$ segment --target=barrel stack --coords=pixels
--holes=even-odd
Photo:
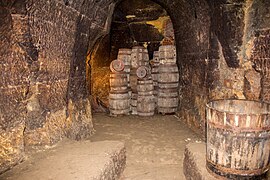
[[[131,96],[131,114],[136,115],[137,115],[137,103],[138,95],[137,86],[138,82],[137,69],[141,66],[149,66],[149,58],[147,49],[142,46],[134,46],[131,51],[131,61],[130,80],[130,85],[132,93]]]
[[[176,49],[174,45],[165,45],[159,47],[159,57],[158,78],[158,99],[157,108],[159,113],[164,114],[171,114],[176,112],[179,104],[178,99],[179,76],[179,72],[178,67],[176,63]]]
[[[123,61],[124,65],[124,70],[122,70],[126,73],[127,77],[128,87],[129,94],[131,97],[131,91],[132,93],[130,85],[130,78],[131,62],[131,49],[126,48],[122,48],[120,49],[119,49],[118,53],[117,60]]]
[[[178,67],[176,63],[176,50],[174,45],[164,45],[159,47],[159,51],[155,51],[153,55],[153,60],[149,61],[148,50],[142,46],[135,46],[131,49],[123,48],[119,50],[117,60],[112,61],[110,68],[112,72],[110,76],[110,82],[111,88],[109,98],[110,109],[111,115],[116,115],[129,114],[143,116],[152,116],[156,112],[163,114],[171,114],[176,112],[178,107],[178,97],[179,75]]]
[[[138,96],[137,108],[137,112],[139,116],[153,116],[155,112],[155,105],[154,90],[153,81],[151,77],[151,70],[146,66],[141,66],[137,69],[136,73],[138,78],[137,88]]]
[[[111,72],[110,77],[110,86],[109,101],[109,105],[110,115],[114,116],[121,115],[128,115],[130,111],[130,96],[128,90],[128,84],[127,75],[124,71],[125,66],[123,62],[119,60],[115,60],[111,62],[110,67]]]

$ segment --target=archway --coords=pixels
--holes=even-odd
[[[163,44],[175,44],[175,39],[172,21],[168,13],[162,6],[151,0],[143,1],[142,0],[138,1],[133,0],[131,1],[120,1],[116,6],[113,14],[111,26],[109,34],[105,35],[98,40],[88,57],[91,67],[91,73],[88,73],[91,78],[91,85],[89,88],[93,98],[93,106],[94,111],[99,111],[100,105],[96,105],[97,101],[100,102],[106,106],[108,104],[109,86],[109,76],[110,72],[109,67],[111,61],[117,58],[117,53],[120,48],[131,48],[136,45],[145,46],[148,50],[150,60],[153,58],[153,52],[158,50],[159,46]]]

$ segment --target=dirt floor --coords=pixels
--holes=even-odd
[[[123,142],[126,148],[127,163],[124,172],[121,177],[121,180],[184,180],[183,169],[183,162],[185,145],[191,142],[200,142],[200,138],[185,125],[175,116],[168,116],[156,115],[152,117],[125,116],[119,117],[110,117],[106,114],[94,114],[93,116],[96,133],[90,139],[91,143],[111,140]],[[93,164],[98,168],[98,163],[102,163],[103,161],[90,157],[91,153],[98,154],[97,149],[91,150],[92,146],[85,142],[74,142],[70,140],[66,140],[52,147],[48,147],[38,153],[28,154],[26,161],[12,169],[12,170],[0,176],[0,179],[21,180],[42,179],[73,179],[76,175],[77,179],[82,179],[82,177],[87,177]],[[79,159],[84,157],[87,159]]]
[[[115,140],[123,141],[125,143],[127,151],[127,165],[122,176],[121,180],[165,180],[163,179],[171,180],[175,179],[180,180],[185,179],[183,173],[183,162],[185,145],[190,142],[201,141],[200,138],[185,125],[175,116],[164,116],[158,115],[151,117],[125,116],[121,117],[109,117],[103,114],[95,114],[93,119],[96,131],[96,134],[91,139],[92,141]]]
[[[28,154],[28,158],[23,162],[0,176],[0,180],[102,180],[110,180],[115,179],[121,175],[124,168],[126,159],[124,143],[117,141],[104,141],[92,142],[88,140],[76,141],[68,139],[65,139],[56,145],[34,153]]]

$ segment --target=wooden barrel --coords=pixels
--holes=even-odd
[[[160,64],[175,64],[176,62],[176,49],[174,45],[164,45],[159,47],[159,60]]]
[[[153,93],[154,88],[152,79],[147,80],[143,80],[139,79],[138,81],[137,88],[138,95],[150,94],[154,94]]]
[[[110,64],[110,70],[113,72],[119,72],[123,71],[125,66],[123,62],[124,61],[117,60],[113,60]]]
[[[123,71],[126,73],[127,77],[128,85],[128,90],[129,88],[131,92],[130,83],[130,77],[131,61],[131,49],[125,48],[120,48],[118,52],[117,60],[119,60],[123,62],[124,63],[124,67]]]
[[[174,89],[158,89],[158,95],[157,108],[159,113],[164,114],[169,114],[177,112],[178,106],[178,89],[176,88]]]
[[[160,64],[159,66],[158,73],[159,71],[158,78],[158,84],[159,88],[178,88],[179,82],[179,73],[178,68],[176,64],[170,64],[172,65],[166,64]]]
[[[127,77],[126,73],[113,73],[111,74],[110,75],[110,87],[111,91],[126,91],[128,88],[128,84]]]
[[[137,115],[137,104],[138,94],[134,93],[132,93],[131,98],[130,107],[131,105],[130,109],[131,107],[131,114],[133,115]]]
[[[149,65],[149,59],[148,50],[142,46],[135,46],[132,48],[131,57],[131,68],[137,68],[141,65],[144,65],[148,63]]]
[[[139,116],[153,116],[155,111],[155,100],[153,92],[154,88],[153,86],[153,82],[150,78],[150,80],[138,80],[137,90],[138,92],[137,110]]]
[[[128,115],[130,111],[130,97],[128,93],[128,91],[124,92],[120,92],[110,91],[109,96],[109,105],[110,115]]]
[[[120,48],[118,52],[118,54],[117,59],[123,61],[125,65],[128,65],[128,67],[131,63],[131,49],[124,48]]]
[[[243,100],[218,100],[210,102],[206,105],[207,119],[207,149],[206,162],[208,171],[213,174],[231,179],[265,179],[269,167],[270,153],[270,104],[253,101]]]
[[[131,49],[124,48],[120,48],[118,52],[117,60],[123,61],[124,65],[125,66],[123,71],[127,73],[128,74],[130,73],[131,63]]]

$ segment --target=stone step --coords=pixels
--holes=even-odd
[[[186,180],[216,180],[216,178],[209,173],[206,168],[206,147],[205,143],[201,142],[199,143],[190,143],[187,145],[186,145],[184,157],[183,168],[184,174],[186,178]]]
[[[210,180],[223,179],[227,179],[216,175],[214,176],[207,171],[206,166],[206,144],[203,142],[199,142],[201,143],[190,143],[187,145],[186,146],[185,150],[183,166],[183,170],[186,180]],[[268,172],[268,177],[265,179],[270,180],[270,175]],[[253,178],[256,179],[258,178]]]
[[[0,179],[21,180],[33,180],[31,179],[40,180],[72,180],[76,179],[81,180],[110,180],[119,179],[126,165],[126,151],[123,143],[118,141],[102,141],[98,142],[82,141],[76,141],[65,140],[57,145],[57,146],[35,154],[9,171],[1,175]]]

